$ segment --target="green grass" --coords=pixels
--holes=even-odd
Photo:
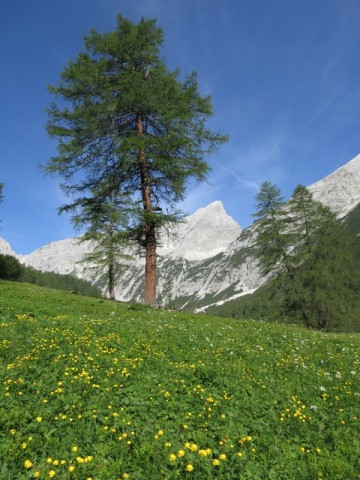
[[[210,479],[359,480],[359,368],[359,335],[322,334],[296,327],[153,310],[145,307],[124,305],[23,284],[0,282],[0,372],[2,380],[0,390],[0,480],[42,479],[113,480],[128,478],[135,480]]]

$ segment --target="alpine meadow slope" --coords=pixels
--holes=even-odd
[[[159,242],[158,255],[158,304],[169,305],[182,309],[197,309],[204,312],[210,305],[219,305],[255,291],[268,280],[261,275],[254,249],[254,226],[243,229],[226,213],[221,202],[217,201],[197,211],[169,231],[163,232]],[[315,200],[319,200],[346,222],[350,222],[353,235],[360,232],[360,224],[357,213],[360,200],[360,154],[328,176],[308,187]],[[73,275],[90,281],[105,289],[106,282],[104,276],[98,274],[92,266],[81,263],[81,259],[91,248],[91,242],[80,243],[75,237],[52,243],[19,258],[21,262],[40,270]],[[116,299],[123,301],[142,301],[144,260],[134,249],[131,260],[126,260],[116,279]],[[0,251],[9,254],[10,246],[2,240]]]
[[[359,464],[359,335],[328,334],[289,325],[197,315],[107,301],[27,284],[0,280],[2,299],[0,310],[1,339],[0,344],[0,374],[2,378],[0,401],[0,479],[5,480],[26,480],[30,478],[72,480],[88,479],[99,480],[177,480],[181,479],[202,480],[264,479],[275,480],[358,480]]]

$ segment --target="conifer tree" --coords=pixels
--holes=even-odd
[[[307,327],[327,330],[346,329],[354,318],[354,308],[359,290],[358,260],[352,255],[351,240],[346,234],[342,224],[328,208],[313,199],[312,194],[304,187],[300,185],[295,189],[291,200],[286,205],[277,187],[265,181],[257,197],[257,246],[258,256],[264,273],[272,273],[271,284],[275,292],[279,292],[282,299],[282,314],[292,318],[299,318]]]
[[[293,237],[289,228],[291,222],[285,202],[278,187],[265,180],[261,186],[260,190],[256,196],[257,204],[256,203],[257,212],[253,215],[256,219],[256,247],[261,269],[263,275],[270,275],[272,296],[276,295],[281,297],[283,305],[296,295],[295,292],[297,288],[294,267],[291,255],[293,244]],[[303,314],[306,314],[303,309]]]
[[[310,191],[300,184],[294,191],[292,198],[289,204],[289,213],[293,220],[292,229],[294,236],[293,262],[296,269],[296,295],[287,302],[287,310],[290,314],[299,311],[306,312],[302,316],[306,321],[306,326],[328,330],[344,327],[344,323],[350,323],[354,313],[355,292],[359,289],[358,276],[358,261],[352,254],[351,244],[352,240],[346,233],[342,224],[331,210],[319,202],[314,200]]]
[[[92,246],[92,251],[83,258],[82,263],[87,264],[90,269],[98,275],[103,276],[104,268],[107,285],[108,295],[109,300],[115,300],[115,289],[116,273],[123,267],[124,261],[131,257],[125,252],[129,244],[128,235],[126,229],[128,224],[127,199],[102,184],[91,190],[91,196],[81,198],[69,205],[65,205],[60,209],[60,213],[64,211],[72,212],[72,221],[76,229],[81,232],[85,229],[85,233],[80,237],[80,242],[90,241]]]
[[[257,236],[256,237],[256,245],[261,264],[262,273],[266,275],[271,271],[277,270],[278,271],[286,270],[291,271],[289,257],[290,236],[288,232],[288,225],[289,221],[287,213],[284,208],[285,202],[277,186],[266,181],[261,186],[260,190],[256,196],[256,213],[253,215],[256,219]]]
[[[145,302],[151,304],[156,302],[156,261],[157,233],[164,223],[177,220],[176,203],[184,198],[188,179],[204,180],[209,169],[204,157],[226,140],[225,136],[206,128],[205,121],[212,116],[211,98],[199,95],[196,73],[181,80],[179,71],[169,72],[160,56],[160,48],[163,42],[163,33],[154,20],[142,19],[137,25],[121,16],[117,17],[117,27],[113,32],[101,34],[93,29],[85,39],[85,50],[63,70],[59,84],[49,88],[55,99],[49,110],[48,133],[58,140],[58,155],[50,159],[45,168],[47,173],[60,176],[63,180],[63,187],[66,194],[73,198],[88,192],[109,176],[116,179],[113,186],[131,198],[138,219],[130,226],[134,237],[145,250]]]

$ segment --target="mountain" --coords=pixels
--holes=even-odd
[[[6,255],[10,255],[18,258],[19,257],[12,249],[10,245],[5,239],[1,238],[0,239],[0,254]]]
[[[158,252],[158,282],[159,302],[166,303],[178,297],[188,297],[201,288],[202,279],[196,274],[191,280],[188,275],[194,266],[223,254],[242,231],[241,227],[226,213],[221,202],[217,201],[199,210],[168,231],[162,232]],[[75,238],[71,238],[52,243],[34,251],[30,254],[21,257],[20,261],[39,270],[65,274],[70,274],[93,281],[105,289],[106,285],[105,279],[95,273],[95,269],[80,262],[83,257],[91,248],[91,242],[80,242]],[[136,300],[140,301],[143,293],[144,260],[136,251],[128,252],[133,256],[133,260],[127,260],[122,272],[118,273],[116,293],[116,298],[123,301]]]
[[[190,261],[199,260],[203,260],[214,256],[226,250],[228,246],[241,232],[241,228],[225,211],[221,201],[216,201],[203,208],[201,208],[187,218],[170,231],[162,234],[158,251],[160,256],[180,257]]]
[[[353,159],[323,179],[307,187],[315,199],[321,202],[335,212],[339,218],[343,218],[360,203],[360,154]]]
[[[177,308],[194,309],[205,311],[210,305],[219,305],[253,292],[267,281],[260,274],[254,248],[255,228],[251,226],[243,230],[225,211],[221,202],[217,201],[195,212],[171,230],[162,232],[158,252],[158,303],[163,304],[171,304]],[[360,233],[360,154],[352,160],[325,178],[308,187],[314,197],[330,208],[351,227],[353,233]],[[84,254],[91,250],[90,242],[80,242],[75,237],[49,244],[27,255],[18,258],[24,263],[40,270],[73,275],[89,280],[105,289],[107,280],[96,272],[93,267],[81,263]],[[144,270],[144,259],[137,252],[132,251],[133,260],[128,260],[117,276],[116,299],[126,301],[132,300],[141,301],[143,292]],[[3,239],[0,243],[0,252],[12,252],[10,247]]]

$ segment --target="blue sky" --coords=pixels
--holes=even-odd
[[[45,177],[37,167],[56,152],[56,142],[48,138],[45,128],[47,118],[45,110],[52,100],[46,88],[50,84],[56,85],[63,67],[83,49],[83,37],[92,27],[101,32],[112,31],[116,25],[116,15],[120,13],[136,22],[143,16],[157,19],[165,34],[163,55],[170,70],[179,67],[182,74],[198,71],[201,94],[211,94],[215,113],[208,126],[230,135],[230,141],[208,160],[212,170],[207,183],[189,186],[187,198],[182,207],[189,213],[216,200],[221,200],[227,212],[244,228],[251,223],[257,189],[265,179],[278,185],[286,198],[298,183],[308,185],[324,177],[360,153],[360,0],[348,0],[184,0],[13,0],[0,2],[0,38],[1,60],[0,91],[0,182],[4,183],[4,200],[0,207],[0,235],[8,241],[17,253],[28,253],[50,242],[73,236],[74,232],[69,217],[57,215],[56,210],[65,200],[57,179]]]

